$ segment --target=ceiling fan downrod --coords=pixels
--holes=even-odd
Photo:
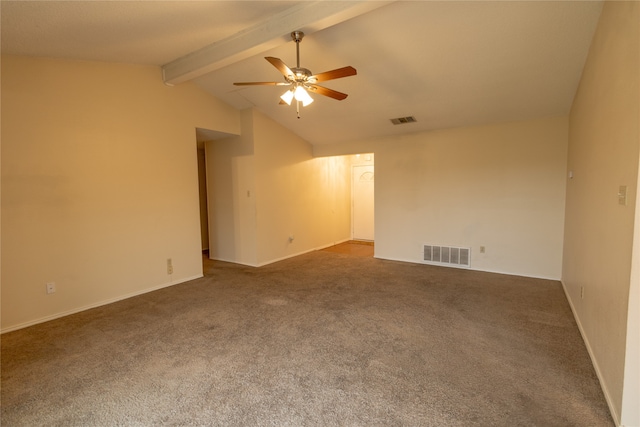
[[[301,31],[294,31],[290,34],[293,40],[296,44],[296,56],[297,60],[296,65],[297,63],[296,68],[300,68],[300,61],[299,46],[305,34]]]
[[[296,67],[293,71],[298,77],[303,71],[300,66],[300,54],[299,49],[300,43],[304,36],[304,32],[300,31],[293,31],[291,34],[292,39],[296,44]],[[300,101],[296,100],[296,108],[297,118],[300,119],[300,109],[299,107]],[[300,84],[296,78],[295,86]],[[307,75],[311,74],[309,71]]]

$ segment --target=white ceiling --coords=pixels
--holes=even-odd
[[[470,1],[421,1],[365,2],[334,19],[309,20],[323,4],[314,2],[254,1],[1,1],[1,53],[166,66],[183,60],[186,55],[204,48],[210,56],[224,58],[209,68],[215,70],[193,78],[193,82],[238,109],[253,106],[313,144],[329,144],[397,134],[568,114],[603,3],[592,1]],[[301,120],[296,118],[295,106],[278,106],[279,96],[287,88],[271,86],[232,86],[235,81],[282,81],[282,75],[263,57],[276,56],[292,67],[296,66],[295,45],[288,33],[300,29],[307,33],[300,46],[301,66],[317,73],[349,65],[355,67],[359,75],[325,82],[321,85],[350,94],[343,102],[313,94],[315,102],[301,110]],[[413,115],[418,122],[394,127],[388,119]],[[311,9],[302,20],[290,18],[297,7]],[[242,46],[243,41],[249,44],[246,50],[238,48],[229,55],[229,45]],[[288,28],[287,23],[297,23],[298,28]]]

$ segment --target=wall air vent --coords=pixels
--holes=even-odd
[[[459,267],[470,267],[470,248],[449,247],[445,246],[424,245],[424,255],[423,260],[429,263]]]
[[[390,119],[390,120],[394,125],[398,125],[402,124],[413,123],[417,121],[415,117],[411,116],[407,116],[409,117],[405,117]]]

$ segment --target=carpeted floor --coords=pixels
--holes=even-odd
[[[351,255],[356,256],[374,257],[374,243],[369,241],[356,241],[352,240],[323,249],[323,250],[329,252],[339,253]]]
[[[559,282],[388,261],[325,251],[318,251],[260,268],[206,261],[204,278],[7,334],[2,335],[1,398],[1,426],[151,426],[168,425],[279,426],[613,426],[601,389]]]

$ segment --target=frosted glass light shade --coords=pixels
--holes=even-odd
[[[283,94],[280,98],[286,103],[291,106],[291,102],[294,96],[294,92],[291,90],[289,90]]]
[[[301,101],[305,107],[310,104],[314,101],[307,92],[302,86],[298,86],[295,90],[294,96],[297,101]]]

